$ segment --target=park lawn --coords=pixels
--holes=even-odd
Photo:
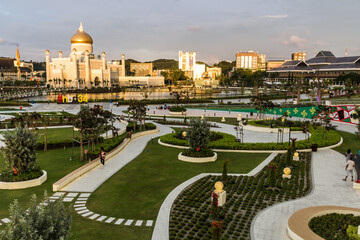
[[[19,200],[20,204],[25,207],[24,208],[28,206],[30,195],[35,194],[41,199],[43,194],[46,189],[48,195],[52,196],[52,184],[71,172],[88,162],[80,162],[79,157],[79,148],[75,148],[74,155],[74,159],[71,161],[68,160],[70,159],[72,152],[71,148],[66,149],[62,149],[50,150],[46,152],[38,151],[38,155],[37,160],[39,166],[47,172],[47,179],[42,185],[35,187],[26,189],[14,190],[0,190],[0,218],[8,217],[9,213],[8,211],[10,202],[11,204],[15,198]],[[0,170],[5,170],[5,163],[2,154],[0,154]]]
[[[71,240],[98,240],[102,239],[111,240],[140,240],[151,239],[153,227],[142,227],[118,225],[110,224],[103,222],[99,222],[85,218],[78,214],[73,210],[72,211],[73,221],[71,230],[72,234]]]
[[[88,209],[94,212],[109,216],[118,217],[129,219],[155,220],[157,216],[160,206],[168,194],[177,186],[187,180],[201,173],[221,173],[224,160],[229,159],[228,170],[229,173],[247,173],[263,161],[269,154],[237,153],[218,153],[218,158],[216,162],[199,164],[179,161],[177,157],[181,149],[166,147],[158,144],[156,138],[153,144],[149,143],[140,155],[109,179],[90,196],[87,205]]]
[[[343,154],[350,148],[353,154],[358,154],[360,149],[360,140],[357,136],[357,135],[350,133],[341,131],[337,131],[341,136],[343,139],[343,144],[333,149]]]
[[[71,140],[73,136],[73,128],[71,127],[67,127],[69,128],[47,128],[46,131],[47,138],[47,142],[57,141],[66,140]],[[38,137],[38,142],[43,143],[44,143],[44,129],[39,129],[35,131],[37,133]],[[75,138],[76,137],[80,135],[79,134],[76,130],[74,133]]]

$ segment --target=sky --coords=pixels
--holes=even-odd
[[[77,30],[81,21],[83,22],[84,30],[92,36],[94,42],[93,47],[95,56],[105,51],[108,59],[120,59],[122,54],[139,61],[150,61],[161,58],[178,59],[178,51],[197,51],[197,60],[212,64],[222,60],[234,61],[236,52],[252,50],[267,55],[267,59],[289,59],[292,53],[298,51],[306,51],[310,59],[318,50],[330,50],[337,56],[344,56],[346,47],[349,56],[360,55],[360,29],[358,29],[360,0],[201,0],[70,0],[55,1],[51,0],[19,0],[13,1],[1,0],[0,9],[0,56],[16,57],[16,45],[19,44],[21,60],[45,61],[45,49],[50,50],[51,56],[55,58],[60,50],[67,57],[70,53],[70,38]]]

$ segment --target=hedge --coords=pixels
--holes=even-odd
[[[170,109],[171,112],[186,112],[186,108],[182,106],[171,106]]]
[[[223,137],[223,138],[209,143],[209,148],[214,149],[244,150],[287,150],[289,146],[287,142],[281,143],[239,143],[234,140],[236,140],[235,136],[228,134],[219,132]],[[316,144],[320,147],[324,147],[336,144],[341,140],[341,136],[337,132],[333,130],[327,131],[325,140],[323,137],[323,128],[319,128],[315,129],[313,127],[310,131],[311,135],[308,140],[302,140],[296,142],[296,149],[311,149],[312,144]],[[188,141],[175,138],[176,133],[172,133],[160,137],[161,141],[168,144],[183,146],[188,146]]]
[[[151,130],[156,129],[156,125],[155,125],[152,123],[145,123],[145,130]],[[129,122],[126,128],[126,132],[133,131],[134,129],[134,124],[133,122]],[[140,126],[138,123],[136,126],[136,128]]]

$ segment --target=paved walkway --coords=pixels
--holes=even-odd
[[[360,192],[353,189],[351,180],[346,182],[342,181],[345,176],[345,159],[343,155],[333,150],[326,150],[312,153],[312,161],[313,189],[310,195],[300,199],[281,203],[265,209],[256,216],[252,223],[251,235],[251,239],[256,240],[288,240],[286,233],[287,222],[290,216],[299,209],[312,206],[329,205],[343,206],[347,207],[360,208]]]
[[[143,150],[146,146],[149,140],[156,137],[172,132],[172,130],[169,126],[157,125],[160,131],[160,132],[153,134],[140,137],[133,140],[119,153],[117,155],[106,161],[105,165],[100,165],[88,172],[71,183],[61,190],[68,192],[93,192],[103,183],[117,172],[127,164],[137,157]]]

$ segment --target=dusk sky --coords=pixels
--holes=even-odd
[[[220,60],[234,61],[236,52],[253,50],[267,55],[267,59],[289,59],[292,52],[304,50],[308,52],[308,58],[313,57],[317,50],[330,50],[337,56],[344,56],[346,46],[348,50],[348,55],[360,55],[360,40],[359,19],[360,1],[356,0],[227,0],[220,1],[210,0],[94,0],[64,0],[58,1],[46,0],[1,1],[0,10],[0,56],[16,57],[16,44],[19,44],[21,59],[28,60],[45,61],[45,50],[49,49],[53,58],[61,49],[66,57],[70,52],[70,38],[77,30],[82,20],[85,32],[89,33],[94,41],[94,54],[98,55],[104,50],[107,54],[107,59],[120,59],[123,52],[127,57],[142,61],[150,61],[160,58],[177,59],[178,51],[196,51],[198,60],[211,64]]]

